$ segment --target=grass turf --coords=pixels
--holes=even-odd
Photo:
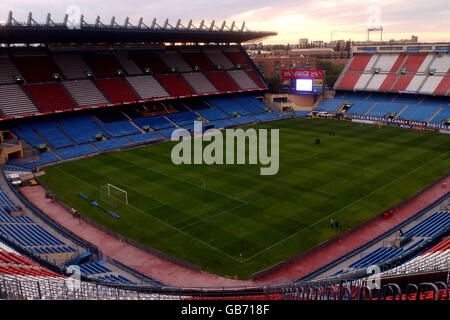
[[[449,171],[450,165],[449,150],[450,140],[448,135],[390,127],[380,127],[333,120],[290,119],[266,123],[254,128],[280,128],[280,169],[276,176],[259,176],[259,165],[173,165],[170,156],[174,143],[164,143],[96,156],[92,158],[63,163],[45,169],[46,174],[39,179],[52,190],[58,198],[84,215],[116,232],[155,249],[200,265],[203,270],[234,278],[247,279],[256,271],[262,270],[310,248],[374,216],[407,198]],[[121,216],[118,220],[91,205],[76,195],[80,192],[95,200],[104,199],[101,194],[107,182],[127,191],[129,205],[116,207],[107,202],[101,203]],[[330,228],[330,218],[339,221],[340,229],[336,231]],[[314,143],[315,138],[321,138],[320,146]],[[334,130],[336,136],[329,136],[329,130]]]

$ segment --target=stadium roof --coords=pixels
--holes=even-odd
[[[55,43],[140,43],[145,42],[150,43],[175,42],[188,43],[240,43],[258,40],[277,35],[277,32],[257,31],[251,31],[246,28],[245,21],[239,29],[233,22],[229,28],[224,21],[220,26],[213,21],[208,26],[202,21],[199,26],[195,26],[191,21],[184,27],[179,19],[176,25],[172,26],[167,19],[162,26],[156,23],[156,18],[149,27],[140,19],[137,25],[132,25],[126,17],[124,24],[117,24],[114,17],[106,24],[100,21],[100,16],[96,20],[94,25],[86,23],[82,15],[78,19],[70,21],[66,15],[63,23],[54,23],[48,14],[46,23],[41,24],[33,20],[30,12],[28,21],[24,23],[17,22],[10,11],[8,22],[0,27],[0,43],[5,44]]]

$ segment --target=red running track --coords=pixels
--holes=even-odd
[[[258,284],[264,284],[275,283],[281,280],[294,280],[306,275],[348,253],[396,226],[443,196],[448,192],[448,188],[443,188],[441,182],[425,192],[419,195],[403,206],[397,209],[392,217],[385,219],[381,218],[353,233],[348,234],[337,242],[333,242],[321,249],[306,256],[298,261],[256,281],[248,280],[235,280],[204,272],[196,272],[161,259],[128,244],[123,243],[102,231],[74,217],[60,204],[45,198],[45,189],[41,186],[24,187],[21,190],[25,197],[38,208],[61,225],[96,246],[106,255],[150,277],[169,285],[187,287],[251,286]],[[450,185],[450,176],[443,181]]]

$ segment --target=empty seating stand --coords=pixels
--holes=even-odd
[[[438,235],[445,230],[449,229],[450,223],[450,211],[441,211],[435,213],[404,233],[402,237],[433,237]]]
[[[89,264],[83,264],[79,265],[80,269],[81,274],[90,275],[96,274],[109,273],[113,271],[99,263],[91,263]]]
[[[223,52],[222,50],[218,49],[207,49],[203,51],[205,54],[216,67],[221,66],[223,70],[225,70],[234,69],[235,67],[233,64],[227,57]]]
[[[131,144],[131,141],[127,139],[122,137],[122,138],[107,140],[102,141],[93,143],[95,147],[102,151],[117,149],[127,145]]]
[[[387,261],[398,256],[403,253],[403,249],[397,248],[381,247],[372,252],[353,263],[349,265],[349,268],[357,268],[355,269],[365,268],[369,266],[379,264],[383,262]]]
[[[11,116],[29,114],[34,114],[40,112],[37,108],[25,93],[19,85],[12,84],[10,85],[6,85],[0,86],[0,109],[2,113],[6,116]]]
[[[143,72],[137,65],[131,57],[126,53],[118,53],[114,55],[116,56],[115,57],[120,64],[128,75],[138,75],[143,73]]]
[[[359,114],[364,115],[367,111],[373,104],[373,101],[360,101],[362,100],[353,102],[353,105],[347,111],[348,114]]]
[[[374,66],[374,68],[378,68],[381,72],[379,73],[390,72],[393,67],[399,56],[399,54],[384,54],[380,56],[378,60]]]
[[[138,101],[139,99],[131,88],[130,88],[125,80],[121,78],[116,78],[112,79],[99,79],[95,80],[96,85],[99,87],[111,103],[115,103],[132,102]]]
[[[0,84],[3,84],[14,83],[14,78],[15,76],[19,76],[21,75],[19,71],[15,66],[8,55],[4,54],[6,55],[0,55]]]
[[[83,144],[85,145],[81,145],[62,149],[56,150],[56,153],[63,159],[69,159],[87,155],[93,154],[97,152],[97,150],[89,144]]]
[[[229,115],[220,110],[216,108],[207,108],[209,109],[204,109],[196,111],[201,115],[201,116],[208,120],[212,121],[224,119],[228,119],[229,117]]]
[[[440,108],[441,107],[419,104],[409,104],[408,106],[399,116],[400,119],[414,120],[421,121],[428,121]]]
[[[84,143],[96,141],[95,135],[100,134],[107,136],[105,132],[101,129],[94,123],[94,119],[88,115],[83,113],[79,113],[75,114],[62,116],[57,119],[60,124],[60,128],[76,142],[79,144]]]
[[[353,89],[358,81],[361,75],[360,73],[345,73],[341,80],[337,86],[338,89]]]
[[[76,108],[75,104],[63,88],[60,83],[49,83],[47,84],[43,84],[25,85],[24,88],[28,94],[35,102],[39,108],[43,112],[49,112],[59,110]]]
[[[205,76],[203,73],[195,72],[197,73],[184,73],[183,76],[184,78],[197,93],[208,93],[217,92],[217,90],[213,85]]]
[[[204,71],[212,71],[217,69],[215,65],[210,61],[202,51],[198,50],[186,51],[188,50],[184,50],[180,52],[184,59],[194,68],[195,66],[199,67],[199,70]]]
[[[113,137],[120,137],[128,135],[136,134],[140,133],[140,131],[128,121],[123,121],[119,122],[116,122],[103,124],[102,126],[105,131]]]
[[[106,77],[117,76],[117,71],[124,68],[120,65],[112,54],[96,54],[89,54],[83,55],[83,58],[94,73],[98,77]]]
[[[434,116],[431,120],[432,123],[441,123],[445,120],[450,118],[450,107],[445,107],[440,110],[439,113]]]
[[[435,75],[433,76],[429,76],[425,81],[421,88],[419,89],[419,93],[426,94],[433,94],[436,90],[439,85],[444,78],[444,76],[439,76]]]
[[[194,120],[195,120],[199,117],[198,116],[196,113],[189,111],[187,112],[183,112],[171,114],[167,115],[168,118],[174,122],[175,122],[180,125],[188,124],[192,124]]]
[[[166,117],[162,116],[156,116],[152,117],[146,117],[133,120],[134,123],[141,127],[148,125],[152,128],[156,130],[167,128],[174,127],[174,124],[167,119]]]
[[[135,135],[130,136],[129,139],[133,141],[134,143],[138,143],[152,141],[157,141],[162,139],[162,137],[157,133],[152,131],[146,133]]]
[[[61,77],[63,76],[58,68],[55,64],[51,57],[50,57],[45,53],[42,52],[38,53],[32,53],[20,55],[17,54],[13,55],[13,60],[20,70],[22,74],[28,82],[41,82],[50,81],[54,80],[52,75],[56,73],[60,73]]]
[[[346,100],[344,99],[324,99],[324,100],[320,102],[314,110],[317,111],[336,112],[339,108]]]
[[[437,56],[435,58],[430,65],[430,69],[435,69],[435,73],[444,74],[449,73],[450,67],[450,54],[445,54],[447,55]]]
[[[244,115],[251,115],[252,113],[245,109],[240,105],[233,101],[226,98],[217,98],[219,97],[215,98],[207,99],[210,104],[218,107],[223,111],[231,116],[235,114]]]
[[[87,77],[87,72],[90,72],[91,70],[87,65],[83,59],[79,55],[67,54],[54,54],[52,57],[56,63],[66,79],[81,79]]]
[[[228,71],[228,75],[229,74],[236,84],[238,84],[241,89],[257,89],[258,87],[255,83],[250,77],[244,70],[235,70],[231,71]]]
[[[258,87],[262,89],[266,89],[267,87],[264,83],[260,76],[259,75],[255,70],[246,70],[247,73],[250,77],[257,85]]]
[[[258,122],[257,121],[254,117],[250,116],[242,116],[244,117],[239,117],[231,118],[231,120],[239,125],[246,125],[254,123]]]
[[[413,273],[421,271],[433,271],[441,269],[445,271],[448,267],[448,263],[450,258],[450,239],[446,238],[434,246],[430,249],[409,260],[403,264],[388,271],[384,274]]]
[[[168,74],[166,75],[156,75],[157,80],[161,83],[169,94],[173,97],[179,97],[190,96],[196,93],[193,90],[180,74]]]
[[[235,49],[231,50],[225,50],[224,52],[225,54],[228,58],[235,66],[240,65],[242,69],[246,69],[250,67],[250,62],[246,55],[242,51],[237,48]]]
[[[444,76],[437,86],[433,94],[445,95],[449,92],[450,84],[450,76]]]
[[[209,122],[214,125],[214,128],[226,128],[233,127],[237,126],[237,124],[228,119],[223,119],[225,120],[220,120]]]
[[[216,71],[218,72],[209,72],[205,73],[206,76],[212,83],[220,92],[226,92],[231,91],[231,92],[240,90],[240,89],[232,79],[226,72],[220,71]]]
[[[420,66],[421,66],[425,59],[427,55],[423,54],[415,54],[409,53],[411,54],[408,54],[406,59],[402,66],[402,68],[406,68],[408,73],[413,73],[417,72]]]
[[[232,97],[231,100],[239,104],[245,108],[247,110],[253,114],[259,114],[264,112],[264,110],[257,106],[255,102],[256,99],[246,96],[239,96],[235,97]]]
[[[153,76],[137,76],[133,77],[128,77],[126,78],[129,83],[137,94],[139,95],[141,99],[147,99],[163,97],[168,97],[169,95],[168,93],[161,85]]]
[[[55,148],[60,148],[69,146],[73,145],[72,141],[68,138],[56,127],[56,122],[54,126],[42,126],[39,128],[37,130],[41,136],[43,136],[49,143],[49,144]]]
[[[109,102],[105,97],[98,89],[95,85],[91,80],[75,80],[73,81],[66,81],[62,82],[63,85],[73,98],[77,104],[77,105],[81,107],[86,106],[94,106],[105,105],[109,103]]]
[[[188,72],[193,71],[192,67],[183,59],[177,51],[171,50],[160,53],[160,56],[161,60],[165,62],[166,66],[168,66],[170,71],[172,67],[176,68],[177,73],[178,72]]]
[[[348,72],[353,71],[364,71],[369,62],[372,58],[373,55],[369,54],[358,54],[360,55],[355,55],[352,59],[350,65],[347,70]]]
[[[136,53],[130,54],[130,55],[135,62],[144,72],[146,68],[149,68],[152,73],[155,74],[163,73],[167,73],[169,70],[165,64],[161,60],[159,56],[155,51],[155,53],[151,52],[143,52],[141,53]]]
[[[367,115],[376,116],[385,116],[389,114],[389,113],[393,113],[398,114],[405,106],[405,104],[398,103],[394,103],[380,102],[381,103],[376,103],[367,113]]]
[[[0,243],[0,274],[6,274],[18,276],[26,276],[29,280],[33,280],[29,277],[61,277],[60,275],[44,269],[24,256],[22,256],[15,251],[10,248],[2,243]]]
[[[42,246],[61,245],[65,245],[62,241],[57,238],[40,226],[36,224],[0,224],[0,233],[24,247],[27,246]]]
[[[49,151],[40,154],[40,158],[38,160],[30,162],[9,161],[8,164],[29,169],[34,168],[32,167],[37,167],[51,163],[56,162],[60,160],[53,152]]]

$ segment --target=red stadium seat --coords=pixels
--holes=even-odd
[[[406,68],[408,73],[417,72],[419,68],[423,62],[425,60],[426,56],[425,54],[408,54],[406,60],[402,66],[402,68]]]
[[[401,91],[406,90],[406,89],[411,81],[414,77],[414,75],[400,75],[397,81],[392,89],[394,91]]]
[[[260,77],[255,70],[246,70],[247,73],[250,77],[258,86],[260,88],[266,89],[267,88],[266,86],[263,82]]]
[[[30,82],[39,82],[50,81],[55,80],[51,77],[55,73],[60,73],[61,76],[63,76],[56,65],[50,57],[46,55],[37,55],[15,56],[14,61],[26,79]]]
[[[372,58],[372,54],[365,54],[361,55],[355,55],[347,71],[364,71],[365,68],[371,59]]]
[[[397,73],[404,60],[406,56],[405,54],[400,54],[395,62],[392,67],[390,71],[392,73]]]
[[[209,59],[208,57],[201,52],[199,51],[197,52],[181,52],[181,54],[186,61],[193,67],[195,66],[199,66],[200,70],[205,71],[209,71],[216,70],[216,68]]]
[[[104,77],[117,76],[117,69],[123,69],[121,65],[118,62],[113,55],[109,54],[90,54],[82,56],[84,59],[94,73],[98,77]]]
[[[438,85],[433,93],[434,94],[440,94],[445,95],[448,90],[450,87],[450,76],[445,76]]]
[[[388,75],[379,88],[380,91],[387,91],[391,90],[392,86],[395,81],[397,77],[397,75]]]
[[[157,80],[161,83],[170,95],[174,97],[187,96],[191,95],[196,93],[195,92],[184,79],[181,75],[177,74],[170,74],[166,75],[156,75]]]
[[[360,77],[362,75],[358,73],[346,73],[340,82],[338,86],[339,89],[353,89]]]
[[[25,85],[24,88],[28,94],[37,105],[39,109],[43,112],[49,112],[57,110],[68,109],[77,107],[75,104],[63,88],[59,83],[52,83],[50,84],[45,84]]]
[[[209,72],[204,74],[207,76],[207,77],[219,91],[235,91],[240,90],[240,89],[231,78],[229,75],[224,72]]]
[[[166,73],[169,71],[167,67],[156,54],[150,53],[140,53],[138,54],[130,54],[130,56],[143,71],[145,71],[145,68],[150,68],[153,74]]]
[[[109,100],[109,101],[113,103],[130,102],[140,100],[134,92],[122,78],[117,78],[113,79],[98,79],[94,81],[97,85],[104,93]]]
[[[249,68],[251,66],[250,65],[249,61],[245,55],[245,54],[240,51],[224,51],[229,60],[236,66],[239,64],[241,65],[243,69]]]

